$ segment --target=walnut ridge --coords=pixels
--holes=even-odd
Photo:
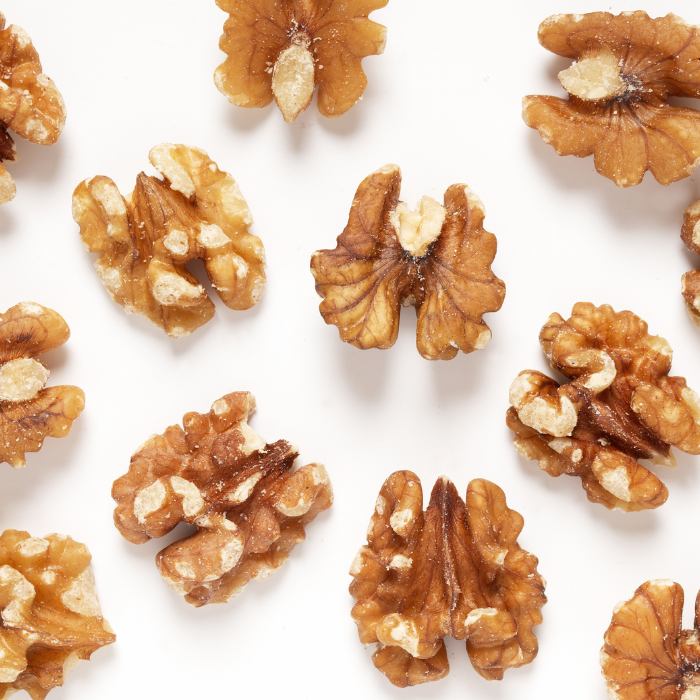
[[[700,270],[691,270],[683,275],[682,282],[682,292],[690,318],[700,328]],[[700,255],[700,199],[689,206],[684,213],[684,221],[681,234],[682,240],[691,251]]]
[[[507,507],[504,492],[492,482],[477,478],[469,483],[465,503],[450,480],[440,476],[433,489],[428,508],[423,512],[423,494],[419,478],[408,470],[393,473],[382,486],[368,530],[368,544],[360,549],[352,565],[350,593],[357,602],[352,611],[362,644],[379,643],[372,660],[395,686],[404,687],[441,679],[450,671],[443,636],[466,641],[468,655],[476,671],[487,680],[501,680],[506,669],[529,664],[537,654],[537,641],[532,628],[542,622],[541,607],[546,603],[544,579],[536,572],[537,558],[519,547],[517,540],[523,526],[522,516]]]
[[[60,346],[67,341],[70,331],[64,319],[57,312],[32,302],[23,302],[12,307],[4,314],[0,314],[0,462],[6,462],[15,467],[26,466],[25,453],[40,451],[45,437],[62,437],[68,434],[74,421],[83,410],[85,401],[83,390],[73,386],[45,387],[50,372],[36,357]]]
[[[689,25],[673,14],[651,19],[643,10],[615,15],[605,12],[572,15],[555,15],[543,21],[538,30],[539,42],[549,51],[577,62],[559,74],[560,81],[569,94],[568,100],[550,96],[527,96],[523,103],[523,118],[527,125],[538,130],[543,140],[553,146],[559,155],[593,156],[596,170],[622,188],[639,184],[648,169],[663,186],[691,175],[700,161],[700,112],[693,109],[669,106],[668,97],[700,97],[700,38],[697,27]]]
[[[316,290],[323,300],[319,308],[325,322],[337,326],[342,340],[362,349],[391,347],[398,336],[400,305],[415,305],[418,319],[416,340],[419,353],[429,360],[453,359],[459,350],[466,353],[483,348],[491,338],[490,329],[483,320],[483,313],[499,311],[505,296],[505,284],[492,273],[490,266],[496,254],[496,237],[483,229],[484,208],[477,196],[464,184],[451,185],[445,193],[444,206],[429,197],[423,197],[414,213],[400,199],[401,172],[397,165],[387,165],[369,176],[359,186],[352,204],[349,220],[334,250],[318,250],[311,259],[311,270],[316,282]]]
[[[573,307],[571,319],[565,320],[557,313],[551,315],[540,334],[540,342],[553,368],[565,375],[571,382],[561,385],[540,372],[529,370],[521,372],[511,385],[507,424],[515,433],[514,443],[518,452],[527,459],[535,459],[542,470],[553,476],[564,474],[580,477],[590,501],[626,511],[656,508],[666,501],[668,493],[663,483],[636,460],[649,459],[659,464],[675,466],[671,446],[691,454],[700,454],[700,400],[683,378],[669,376],[673,350],[664,338],[650,335],[646,323],[630,311],[615,312],[608,304],[597,307],[589,303],[578,303]]]
[[[305,539],[304,527],[332,504],[332,490],[325,468],[318,464],[310,464],[291,472],[299,452],[283,439],[269,445],[249,428],[247,421],[255,406],[254,397],[247,392],[234,392],[215,401],[209,414],[189,413],[183,417],[183,427],[171,426],[163,434],[151,437],[132,457],[129,472],[114,482],[112,495],[117,504],[114,515],[115,525],[126,539],[137,544],[165,535],[181,521],[196,526],[197,532],[168,546],[157,555],[156,562],[162,576],[169,586],[196,607],[211,603],[222,603],[239,594],[251,579],[264,579],[286,561],[292,548]]]
[[[32,700],[43,700],[51,689],[64,683],[64,673],[82,659],[87,661],[94,651],[115,641],[115,635],[102,615],[96,593],[88,548],[64,535],[50,534],[43,538],[33,538],[26,531],[6,530],[0,537],[0,646],[3,653],[0,657],[0,700],[4,700],[18,690],[26,690]]]
[[[219,45],[228,57],[214,72],[215,85],[233,104],[244,107],[265,107],[274,98],[286,122],[292,123],[310,104],[314,91],[318,86],[318,109],[325,117],[337,117],[349,110],[360,98],[368,82],[360,64],[364,57],[383,53],[386,40],[386,28],[368,19],[369,13],[386,5],[389,0],[217,0],[217,5],[229,14]]]
[[[141,313],[172,337],[187,335],[210,319],[215,309],[204,288],[186,268],[186,263],[196,258],[203,260],[208,275],[221,300],[231,309],[248,309],[261,299],[265,287],[264,250],[260,239],[248,232],[253,217],[233,177],[219,169],[203,150],[182,145],[162,144],[151,149],[149,160],[164,179],[139,174],[135,189],[128,199],[123,198],[112,180],[103,176],[92,177],[78,185],[73,195],[73,218],[80,226],[81,237],[88,250],[99,254],[95,267],[107,291],[129,313]]]

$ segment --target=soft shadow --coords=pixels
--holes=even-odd
[[[65,141],[60,139],[57,143],[51,146],[38,145],[17,137],[15,141],[18,155],[18,162],[8,164],[8,168],[19,190],[21,189],[21,180],[32,179],[42,182],[49,182],[54,180],[60,166],[61,161],[64,157]]]
[[[42,354],[41,359],[46,365],[50,372],[51,371],[58,370],[64,366],[68,357],[68,352],[65,345],[64,345],[46,353]]]
[[[320,122],[321,127],[326,131],[338,137],[348,137],[354,135],[362,126],[366,118],[367,109],[364,103],[367,92],[360,99],[352,108],[342,115],[333,118],[321,117]]]
[[[433,376],[433,386],[439,403],[453,403],[462,401],[468,396],[475,396],[488,378],[488,366],[495,358],[487,352],[475,351],[469,354],[459,353],[454,359],[447,361],[438,360],[431,362],[431,369]]]
[[[229,103],[223,108],[226,109],[226,121],[235,129],[239,131],[251,131],[260,128],[263,123],[270,118],[274,109],[279,112],[274,101],[271,104],[263,108],[250,108],[240,107]]]
[[[8,233],[11,231],[16,229],[17,225],[17,220],[11,207],[11,204],[0,206],[0,235]]]
[[[361,350],[347,343],[336,344],[335,356],[342,366],[342,375],[346,380],[348,388],[355,393],[371,400],[381,395],[388,379],[387,375],[391,361],[390,354],[391,350],[381,350],[375,349]]]

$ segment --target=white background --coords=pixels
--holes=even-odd
[[[65,317],[73,334],[65,346],[43,357],[52,372],[50,384],[76,384],[86,393],[86,409],[66,439],[49,439],[22,471],[0,465],[0,528],[26,529],[36,536],[61,531],[91,549],[102,609],[117,633],[117,641],[69,674],[66,687],[52,691],[52,700],[109,700],[126,697],[391,698],[562,698],[593,700],[607,697],[597,659],[613,606],[649,578],[671,578],[686,587],[686,625],[700,580],[696,516],[700,485],[699,458],[678,454],[678,467],[655,469],[670,489],[669,501],[656,511],[624,515],[589,503],[577,478],[553,479],[516,454],[504,422],[509,384],[522,368],[549,370],[538,343],[539,328],[554,310],[568,316],[574,302],[589,301],[635,311],[675,348],[673,371],[700,390],[700,334],[687,317],[680,291],[680,276],[698,262],[679,240],[683,209],[700,195],[700,174],[664,188],[648,174],[642,185],[624,191],[595,173],[592,159],[560,158],[519,117],[524,94],[564,94],[555,75],[569,63],[538,46],[538,22],[553,13],[645,9],[656,17],[671,11],[700,24],[700,7],[693,0],[562,4],[553,0],[487,2],[395,0],[371,17],[389,27],[386,54],[363,61],[370,83],[362,101],[336,121],[320,117],[314,104],[290,127],[274,106],[252,111],[232,106],[215,88],[211,73],[224,58],[217,45],[226,15],[210,0],[4,0],[6,19],[26,29],[67,102],[68,120],[58,145],[44,148],[16,138],[20,163],[7,165],[17,185],[17,198],[0,209],[0,310],[27,299],[52,307]],[[396,689],[375,669],[350,617],[349,566],[360,545],[382,481],[395,469],[414,469],[428,493],[438,474],[448,474],[463,495],[470,479],[484,476],[504,488],[510,505],[526,518],[519,544],[537,555],[548,586],[538,657],[530,666],[507,671],[503,682],[485,682],[470,667],[463,643],[448,642],[451,671],[445,680],[407,690]],[[122,538],[112,524],[111,482],[127,470],[130,455],[144,440],[194,410],[205,412],[223,393],[252,390],[259,405],[251,427],[270,441],[284,437],[300,446],[303,461],[326,464],[336,493],[335,505],[314,522],[286,565],[265,582],[254,582],[232,603],[195,609],[164,585],[153,562],[155,554],[182,532],[136,547]],[[405,180],[402,198],[412,206],[424,193],[439,199],[450,183],[467,182],[486,204],[486,228],[498,236],[499,250],[492,269],[508,286],[503,310],[485,317],[494,335],[487,349],[446,362],[427,362],[415,350],[415,312],[404,309],[398,341],[390,351],[360,351],[339,341],[337,329],[322,322],[308,260],[315,249],[331,248],[345,225],[355,189],[366,175],[389,161],[401,165]],[[252,311],[231,312],[217,298],[215,318],[186,339],[172,340],[142,317],[126,315],[102,288],[70,214],[72,190],[86,177],[108,174],[126,195],[154,144],[176,141],[202,148],[240,183],[266,248],[268,283],[263,299]]]

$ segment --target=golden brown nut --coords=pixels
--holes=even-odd
[[[43,73],[39,56],[26,32],[16,25],[5,26],[5,17],[0,11],[0,204],[13,200],[16,191],[14,182],[1,162],[18,160],[12,139],[6,131],[10,129],[30,142],[42,145],[51,145],[57,141],[65,123],[66,113],[63,99],[52,80]]]
[[[264,251],[260,238],[247,232],[253,218],[233,176],[219,170],[203,150],[182,145],[162,144],[149,151],[149,162],[164,176],[162,180],[142,173],[138,175],[135,190],[127,199],[123,198],[112,180],[103,176],[92,177],[78,185],[73,194],[73,218],[80,226],[80,234],[87,249],[100,255],[94,266],[108,292],[129,313],[143,314],[172,337],[187,335],[210,319],[215,309],[205,290],[186,268],[186,263],[196,258],[203,260],[208,275],[220,298],[231,309],[246,309],[258,302],[264,292]]]
[[[401,174],[397,165],[387,165],[366,178],[356,192],[347,226],[338,238],[336,249],[316,251],[311,260],[311,270],[316,282],[316,291],[324,299],[319,308],[326,323],[337,326],[342,340],[362,349],[391,347],[397,338],[401,305],[417,307],[417,347],[422,357],[433,360],[454,358],[459,350],[466,353],[483,348],[491,338],[490,328],[483,321],[483,313],[499,311],[505,296],[505,284],[492,273],[490,266],[496,254],[496,237],[483,229],[484,207],[468,186],[461,184],[452,185],[445,193],[444,206],[424,195],[414,213],[399,199]]]
[[[449,635],[465,642],[474,669],[487,680],[500,680],[505,670],[532,662],[539,649],[532,628],[542,622],[541,607],[546,603],[544,579],[536,572],[537,557],[521,549],[516,540],[523,527],[523,516],[508,508],[503,490],[489,481],[477,478],[469,483],[465,504],[448,478],[440,477],[434,486],[428,508],[423,513],[423,494],[419,478],[408,470],[393,473],[382,486],[368,530],[368,544],[360,549],[352,565],[350,592],[357,602],[352,611],[362,644],[379,643],[372,660],[395,686],[404,687],[439,679],[450,672],[443,637]]]
[[[93,573],[90,564],[91,556],[86,546],[64,535],[50,534],[43,538],[35,538],[22,531],[6,530],[0,537],[0,652],[0,698],[5,699],[18,690],[26,690],[32,700],[43,700],[49,691],[64,682],[64,673],[82,659],[87,661],[95,650],[116,641],[112,629],[102,615],[96,593]]]
[[[163,434],[151,437],[132,457],[129,472],[114,482],[112,495],[117,503],[114,516],[115,525],[126,539],[137,544],[163,536],[183,521],[196,526],[197,532],[168,546],[157,555],[156,562],[162,576],[169,586],[196,607],[211,603],[222,603],[239,594],[251,579],[264,579],[286,561],[292,548],[305,539],[304,527],[332,504],[332,490],[325,467],[314,462],[291,473],[298,451],[283,439],[269,445],[249,428],[247,421],[255,406],[254,396],[247,392],[234,392],[215,401],[209,414],[187,413],[183,419],[184,429],[172,425]]]
[[[543,140],[553,146],[559,155],[593,156],[596,170],[622,188],[639,184],[648,169],[663,186],[691,175],[700,161],[700,113],[692,109],[668,106],[668,97],[700,97],[700,40],[697,27],[690,26],[674,14],[652,19],[643,10],[615,15],[605,12],[570,15],[554,15],[541,23],[538,33],[539,42],[549,51],[577,61],[559,74],[560,81],[569,94],[568,100],[547,96],[527,96],[523,103],[523,118],[527,125],[538,130]]]
[[[75,386],[61,386],[44,388],[50,372],[36,357],[60,346],[67,341],[70,331],[64,319],[55,311],[31,302],[23,302],[12,307],[4,314],[0,314],[0,462],[4,461],[15,467],[26,466],[25,452],[39,452],[46,437],[62,437],[68,434],[74,421],[84,409],[84,392]]]
[[[683,275],[682,282],[682,291],[691,320],[700,328],[700,270],[691,270]],[[700,199],[689,206],[684,213],[684,221],[681,234],[682,240],[691,251],[700,255]]]
[[[652,580],[641,585],[631,600],[619,604],[615,607],[611,624],[605,635],[605,643],[601,651],[602,672],[607,681],[608,695],[611,700],[693,700],[700,696],[700,594],[696,600],[694,630],[681,630],[684,595],[680,585],[669,580]]]
[[[540,334],[540,342],[553,367],[572,381],[562,385],[538,371],[525,370],[511,384],[507,424],[516,434],[514,442],[517,451],[527,459],[536,459],[540,468],[553,476],[564,474],[580,476],[590,501],[627,511],[656,508],[667,500],[668,490],[655,475],[638,463],[637,459],[650,459],[659,464],[675,465],[671,445],[690,454],[700,454],[700,399],[683,378],[669,376],[673,351],[665,338],[648,335],[648,324],[630,311],[615,312],[608,304],[596,307],[589,303],[577,303],[566,321],[557,313],[551,315]]]
[[[368,19],[370,12],[385,6],[389,0],[287,0],[283,3],[266,0],[217,0],[217,6],[229,13],[219,45],[229,58],[215,70],[214,79],[217,87],[233,104],[244,107],[265,107],[274,98],[287,123],[293,122],[310,104],[314,91],[318,85],[318,109],[325,117],[337,117],[349,110],[360,98],[368,83],[361,66],[364,57],[383,53],[386,40],[386,28]]]

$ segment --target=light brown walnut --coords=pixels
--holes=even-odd
[[[700,697],[700,594],[696,600],[694,630],[681,630],[684,595],[682,586],[669,580],[652,580],[641,585],[630,600],[619,603],[614,609],[612,621],[605,635],[605,642],[600,655],[603,676],[607,680],[608,696],[611,700],[695,700]]]
[[[656,508],[666,501],[668,493],[663,483],[636,460],[645,459],[671,466],[676,465],[671,446],[692,454],[700,454],[700,399],[682,377],[669,376],[673,351],[665,338],[649,335],[647,323],[629,311],[615,312],[609,305],[595,306],[589,303],[578,303],[573,307],[571,319],[565,320],[557,313],[551,315],[540,334],[540,342],[553,367],[571,381],[562,385],[540,372],[529,370],[521,372],[511,386],[507,424],[515,433],[514,446],[524,458],[537,460],[540,468],[554,477],[564,474],[580,477],[589,499],[606,507],[632,511]]]
[[[523,104],[523,117],[527,125],[538,130],[543,140],[553,146],[559,155],[593,156],[596,170],[622,188],[639,184],[648,169],[663,186],[691,175],[700,161],[700,112],[684,107],[669,106],[669,97],[700,97],[700,38],[697,27],[689,25],[674,14],[652,19],[643,10],[615,15],[605,12],[583,14],[555,15],[541,23],[538,33],[539,42],[549,51],[576,61],[571,67],[559,73],[559,80],[570,95],[567,100],[549,96],[527,96]]]
[[[323,300],[319,308],[325,323],[336,325],[342,340],[362,349],[391,347],[397,339],[401,305],[415,307],[418,319],[416,336],[418,351],[426,360],[451,359],[460,351],[467,353],[484,348],[491,337],[491,331],[483,320],[483,313],[499,311],[505,296],[505,284],[492,273],[490,266],[496,254],[496,237],[483,229],[484,208],[478,197],[464,184],[453,184],[445,193],[444,206],[426,195],[418,204],[415,212],[399,201],[401,173],[397,165],[387,165],[369,176],[359,186],[352,204],[349,220],[334,250],[318,250],[311,259],[311,270],[316,282],[316,290]]]
[[[700,270],[691,270],[683,275],[682,282],[682,291],[691,320],[700,328]],[[682,240],[691,251],[700,255],[700,199],[689,206],[684,213],[684,220],[681,235]]]
[[[183,417],[183,427],[171,426],[161,435],[152,436],[132,457],[129,472],[114,482],[112,495],[117,503],[114,516],[115,525],[126,539],[137,544],[165,535],[183,521],[198,528],[195,533],[168,546],[157,555],[156,562],[162,576],[169,586],[196,607],[211,603],[222,603],[239,594],[251,579],[264,579],[286,561],[292,548],[305,539],[305,526],[332,504],[332,490],[325,467],[314,463],[292,471],[298,451],[283,439],[269,445],[249,428],[247,421],[255,406],[254,396],[247,392],[235,392],[216,400],[208,414],[188,413]]]
[[[39,452],[46,437],[62,437],[68,434],[74,421],[83,410],[85,401],[83,390],[73,386],[45,387],[50,372],[37,357],[64,344],[69,337],[70,331],[64,319],[56,312],[33,302],[23,302],[12,307],[4,314],[0,314],[0,462],[6,462],[15,467],[25,467],[25,452]]]
[[[88,250],[100,254],[94,266],[107,291],[129,313],[141,313],[172,337],[186,336],[210,319],[215,309],[204,288],[186,268],[187,263],[196,258],[202,259],[209,278],[222,301],[231,309],[248,309],[261,299],[265,284],[263,245],[258,237],[248,233],[253,218],[233,176],[220,170],[204,151],[182,145],[162,144],[150,150],[149,159],[164,179],[139,173],[134,191],[128,198],[123,198],[112,180],[103,176],[92,177],[78,185],[73,194],[73,218],[80,226],[81,237]]]
[[[265,107],[274,98],[286,122],[292,123],[310,104],[314,91],[318,86],[318,109],[325,117],[336,117],[345,113],[359,100],[367,85],[367,80],[361,66],[362,58],[384,52],[387,28],[368,19],[370,12],[386,6],[387,0],[226,0],[217,0],[217,5],[229,14],[219,45],[228,57],[214,72],[215,85],[233,104],[244,107]]]
[[[1,161],[18,161],[14,142],[7,132],[8,128],[30,142],[42,145],[51,145],[57,141],[65,123],[66,111],[62,96],[51,79],[43,73],[39,56],[26,32],[16,25],[5,26],[5,17],[0,11],[0,205],[14,199],[16,191],[15,184]]]
[[[356,602],[352,612],[362,644],[379,643],[372,660],[395,686],[404,687],[441,679],[450,671],[443,637],[465,640],[468,654],[475,670],[487,680],[501,680],[506,669],[531,663],[539,647],[532,628],[542,622],[541,607],[546,603],[544,579],[537,573],[537,558],[519,547],[517,540],[523,526],[523,516],[507,507],[504,492],[489,480],[477,479],[470,481],[464,502],[460,497],[453,483],[441,476],[433,488],[428,508],[423,512],[423,494],[419,478],[410,471],[397,471],[388,478],[381,489],[368,530],[368,544],[360,549],[349,572],[354,578],[349,590]]]
[[[0,700],[4,700],[19,690],[25,690],[33,700],[43,700],[51,689],[64,683],[64,674],[80,660],[88,660],[94,651],[115,641],[116,637],[102,614],[96,593],[88,548],[64,535],[50,534],[42,538],[31,537],[26,531],[6,530],[0,537],[0,671]]]

